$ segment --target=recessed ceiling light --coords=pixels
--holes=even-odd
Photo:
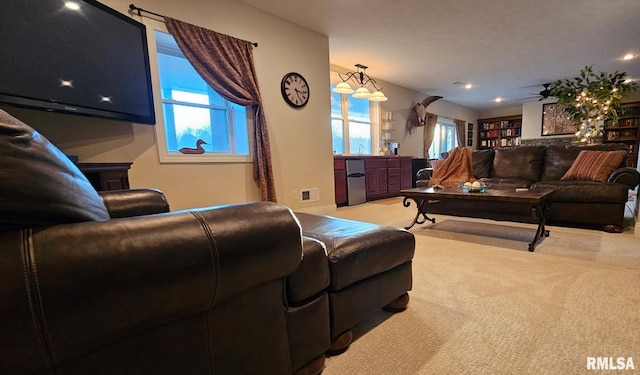
[[[72,10],[79,10],[80,8],[79,4],[75,2],[69,1],[68,0],[65,4],[65,7]]]
[[[468,83],[464,84],[466,83],[459,81],[455,81],[457,82],[453,82],[453,85],[459,86],[463,86],[466,89],[470,89],[474,86],[472,84]]]
[[[501,103],[504,99],[500,97],[497,97],[495,100],[496,103]]]
[[[629,60],[633,59],[638,56],[637,55],[632,53],[630,53],[626,54],[623,58],[623,60]]]

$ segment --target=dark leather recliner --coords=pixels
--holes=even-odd
[[[381,307],[397,312],[406,308],[412,281],[411,266],[415,242],[413,235],[403,229],[309,214],[296,214],[276,203],[260,202],[169,212],[169,205],[161,191],[150,189],[123,190],[97,193],[71,161],[36,131],[0,110],[0,337],[0,374],[294,374],[315,375],[324,369],[325,353],[336,354],[346,349],[351,341],[351,327]]]
[[[0,272],[3,276],[0,298],[3,302],[0,324],[3,337],[0,341],[0,374],[33,374],[61,372],[67,374],[207,374],[211,373],[240,374],[259,373],[288,374],[293,371],[289,342],[288,309],[284,291],[286,278],[300,265],[302,240],[298,226],[289,209],[270,203],[255,203],[237,206],[205,209],[98,222],[75,223],[0,232]]]
[[[287,286],[303,266],[310,269],[325,249],[316,241],[303,238],[299,224],[291,210],[278,204],[262,202],[171,212],[162,192],[154,190],[137,190],[97,193],[69,159],[37,132],[0,110],[0,333],[0,374],[266,374],[317,373],[323,367],[324,355],[330,344],[326,280],[295,289]]]

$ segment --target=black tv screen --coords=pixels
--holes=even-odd
[[[145,25],[96,1],[90,0],[2,0],[0,7],[0,102],[29,108],[146,124],[155,124],[155,119]]]

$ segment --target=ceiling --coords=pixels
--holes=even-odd
[[[238,0],[244,3],[329,37],[330,63],[353,71],[356,62],[368,66],[367,72],[370,76],[429,95],[441,95],[448,101],[481,111],[504,107],[520,106],[524,102],[537,100],[535,95],[543,89],[542,84],[561,79],[574,77],[588,64],[597,72],[625,71],[630,78],[640,79],[640,58],[624,61],[621,57],[628,53],[640,54],[640,2],[636,0],[528,0],[438,0],[326,0],[314,1],[292,0]],[[456,82],[474,85],[471,90]],[[495,103],[495,97],[505,98],[502,103]]]

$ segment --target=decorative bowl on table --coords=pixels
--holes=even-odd
[[[484,182],[476,181],[475,182],[471,182],[459,183],[455,184],[460,188],[461,188],[464,193],[481,193],[485,191],[487,187],[487,186]]]

